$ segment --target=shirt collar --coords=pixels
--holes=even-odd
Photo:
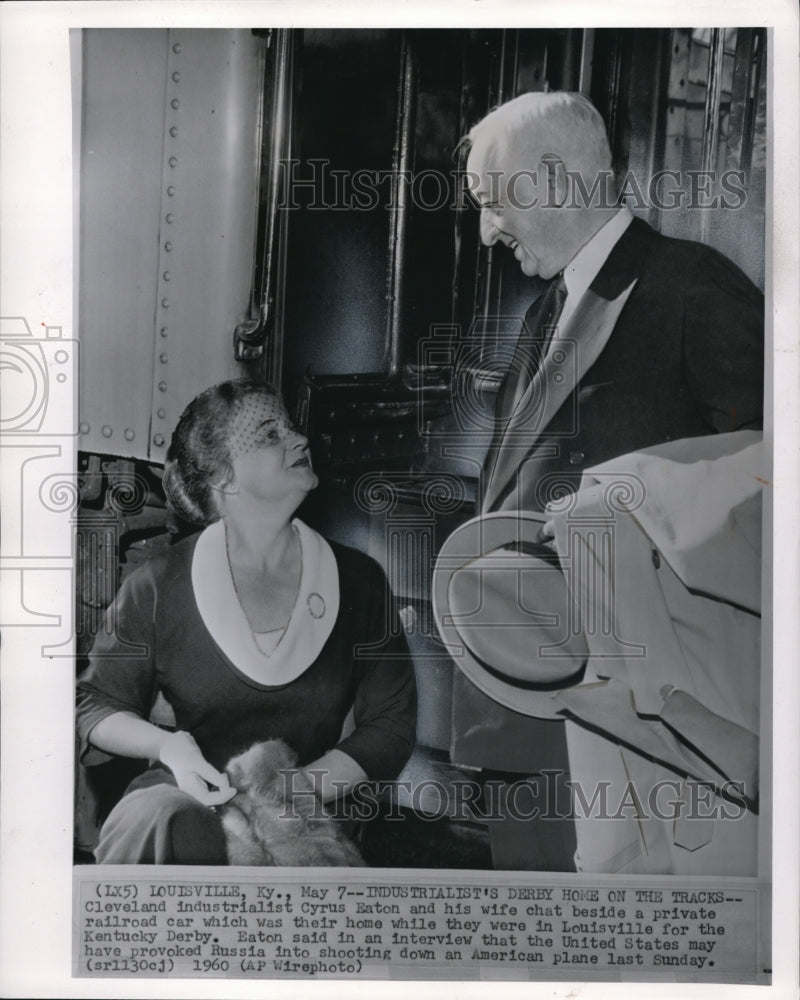
[[[578,252],[566,267],[563,274],[567,292],[567,302],[576,303],[592,283],[618,241],[633,220],[633,216],[628,207],[624,206],[600,228]]]

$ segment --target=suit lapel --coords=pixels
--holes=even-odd
[[[558,340],[554,342],[543,364],[524,392],[519,395],[499,443],[492,472],[487,483],[483,504],[484,511],[491,510],[517,473],[523,459],[529,454],[552,419],[597,359],[607,342],[636,282],[635,278],[610,301],[592,289],[586,292]]]

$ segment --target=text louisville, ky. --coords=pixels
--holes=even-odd
[[[83,974],[241,975],[365,975],[371,968],[461,962],[467,970],[527,968],[529,975],[584,965],[606,970],[625,969],[712,972],[717,963],[753,965],[752,929],[758,904],[757,891],[711,888],[561,885],[454,885],[402,884],[350,881],[346,884],[237,882],[102,880],[95,871],[91,880],[79,880],[79,914],[81,931],[75,967]]]

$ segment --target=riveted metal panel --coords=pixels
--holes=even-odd
[[[170,434],[183,407],[197,392],[212,383],[240,372],[233,358],[233,330],[248,312],[253,274],[257,192],[259,102],[263,77],[263,41],[245,31],[169,30],[163,171],[156,318],[156,346],[153,371],[153,406],[150,457],[163,461]]]
[[[252,282],[264,41],[245,30],[178,30],[160,31],[87,31],[84,38],[84,123],[81,165],[81,251],[80,330],[83,364],[81,398],[81,449],[162,461],[180,411],[202,387],[241,372],[233,357],[232,332],[247,313]]]
[[[156,271],[154,256],[159,219],[159,180],[163,142],[163,113],[166,73],[167,32],[155,31],[90,31],[83,32],[83,71],[80,228],[79,339],[81,343],[80,430],[79,446],[84,450],[140,456],[146,456],[150,411]]]

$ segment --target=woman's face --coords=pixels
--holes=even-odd
[[[234,487],[241,494],[248,494],[257,499],[277,502],[292,498],[299,503],[307,493],[317,485],[318,479],[312,468],[307,438],[295,429],[281,401],[272,395],[253,393],[243,399],[232,422],[228,444],[234,475]]]

